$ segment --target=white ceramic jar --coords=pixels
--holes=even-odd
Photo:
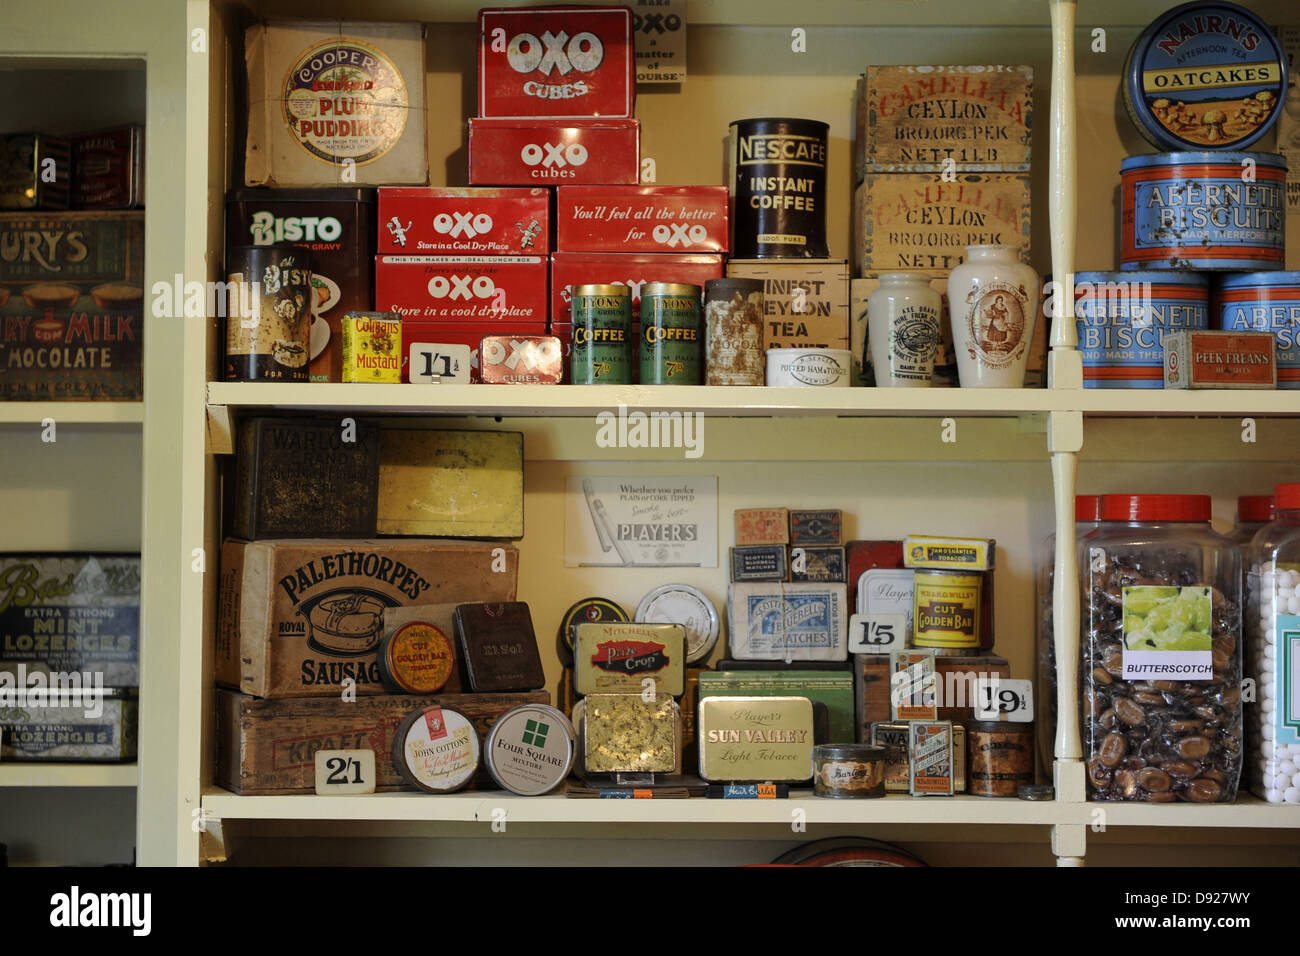
[[[880,287],[868,296],[868,346],[877,386],[930,387],[940,331],[941,294],[931,286],[931,277],[916,273],[897,272],[880,274]]]
[[[952,270],[948,283],[948,298],[960,386],[966,387],[1023,388],[1031,338],[1039,299],[1039,277],[1033,268],[1020,261],[1018,251],[1013,247],[994,245],[965,247],[965,262]]]

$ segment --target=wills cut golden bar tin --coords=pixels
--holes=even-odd
[[[579,694],[641,694],[645,688],[643,681],[648,678],[654,681],[656,695],[679,696],[684,692],[686,632],[681,624],[656,624],[600,622],[578,624],[575,651],[575,688]]]
[[[811,700],[804,697],[712,697],[700,700],[696,731],[699,749],[699,773],[702,779],[712,782],[803,782],[812,777],[813,711]]]

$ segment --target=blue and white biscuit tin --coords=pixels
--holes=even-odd
[[[1234,274],[1223,276],[1217,286],[1213,301],[1213,311],[1217,327],[1226,331],[1265,331],[1274,333],[1276,340],[1277,383],[1278,389],[1300,389],[1300,272],[1287,271]]]

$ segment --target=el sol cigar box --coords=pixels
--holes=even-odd
[[[545,678],[528,604],[521,602],[493,603],[463,604],[455,610],[453,622],[459,655],[464,667],[463,673],[472,691],[483,693],[539,689],[544,686]]]
[[[144,215],[142,211],[81,211],[65,213],[0,213],[0,401],[136,401],[142,398]]]
[[[473,185],[534,186],[569,184],[638,184],[640,175],[640,122],[634,119],[491,119],[469,118],[469,182]]]
[[[777,663],[774,670],[722,670],[701,672],[699,679],[699,697],[804,697],[827,708],[827,742],[847,742],[856,740],[855,703],[852,674],[844,670],[826,670],[782,669],[785,663]]]
[[[482,9],[478,16],[478,117],[633,117],[635,97],[635,64],[632,33],[632,13],[627,7],[554,6],[529,9]]]
[[[846,586],[842,584],[744,582],[732,584],[729,589],[728,607],[730,652],[733,657],[741,659],[843,661],[847,656],[847,628],[849,612],[846,603]]]
[[[847,260],[840,259],[779,261],[770,259],[731,259],[727,265],[727,278],[761,279],[764,283],[764,348],[849,348],[849,277]]]
[[[728,191],[726,186],[560,186],[556,193],[557,249],[575,252],[692,252],[724,253],[728,251]]]
[[[684,691],[686,634],[683,625],[610,622],[580,623],[576,629],[574,656],[575,688],[578,694],[615,693],[642,694],[646,689],[643,682],[648,678],[654,682],[655,695],[680,696]]]
[[[546,255],[550,250],[550,222],[548,189],[542,188],[387,187],[379,189],[378,210],[378,253],[383,254],[444,255]]]
[[[572,326],[571,308],[572,288],[582,284],[620,284],[630,287],[634,320],[639,321],[641,288],[648,282],[663,282],[693,284],[703,288],[705,281],[723,276],[723,256],[714,254],[648,253],[592,253],[556,252],[551,255],[551,320],[554,325]]]
[[[869,173],[855,191],[854,244],[855,274],[910,271],[943,278],[963,260],[965,247],[975,245],[1004,245],[1016,249],[1027,262],[1030,238],[1030,177],[1028,173],[957,173],[953,182],[932,173]]]
[[[369,537],[376,533],[376,503],[379,461],[379,428],[363,419],[346,428],[337,419],[275,418],[258,416],[240,421],[236,446],[233,512],[229,534],[248,540],[312,536]]]
[[[789,510],[784,508],[755,508],[753,509],[737,509],[734,513],[735,540],[736,546],[781,545],[789,544]]]
[[[700,777],[709,782],[779,782],[798,783],[812,776],[813,705],[806,697],[753,697],[729,696],[700,698],[697,728]]]
[[[1164,387],[1174,389],[1277,389],[1276,349],[1278,338],[1271,332],[1205,331],[1180,331],[1163,334],[1164,362]]]
[[[131,688],[139,686],[140,589],[141,567],[139,554],[0,553],[0,672],[55,673],[98,675],[104,687]]]
[[[421,185],[428,182],[424,89],[425,50],[423,28],[419,23],[383,23],[330,20],[275,20],[251,25],[245,32],[248,116],[245,156],[246,185],[325,187],[347,182],[359,185]]]
[[[354,681],[357,695],[382,694],[377,659],[387,608],[440,603],[515,600],[519,552],[506,543],[413,538],[404,540],[316,539],[224,542],[221,559],[215,673],[216,682],[260,697],[339,696],[345,680]]]
[[[375,259],[376,303],[381,310],[399,313],[404,319],[462,324],[473,323],[496,324],[504,331],[512,331],[505,324],[544,325],[547,319],[547,264],[545,258],[534,256],[399,256],[385,255]]]
[[[241,795],[305,794],[314,792],[316,751],[370,749],[375,752],[376,789],[381,792],[409,789],[394,766],[391,749],[397,726],[412,712],[434,705],[453,707],[469,717],[482,742],[497,719],[512,708],[527,703],[549,703],[546,692],[485,694],[391,695],[360,697],[348,703],[335,694],[330,697],[265,700],[219,688],[216,697],[218,750],[215,776],[217,784]],[[478,789],[496,789],[484,767],[479,770],[471,784]]]
[[[975,685],[977,678],[995,676],[1009,680],[1011,675],[1008,660],[994,655],[969,657],[941,656],[935,657],[937,719],[959,721],[972,719],[976,700]],[[890,655],[860,654],[853,656],[859,723],[864,741],[873,721],[891,721]]]
[[[876,172],[942,172],[950,159],[955,172],[1030,172],[1033,68],[1027,66],[979,65],[869,66],[859,85],[856,131],[859,146],[857,179]]]
[[[516,538],[523,537],[523,434],[516,432],[464,431],[385,428],[380,441],[377,524],[378,534]]]

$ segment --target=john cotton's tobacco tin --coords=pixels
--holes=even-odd
[[[431,793],[445,793],[459,790],[469,783],[480,765],[480,746],[477,732],[467,715],[454,708],[436,705],[415,711],[402,721],[395,733],[392,749],[394,764],[399,774],[411,785]]]
[[[573,325],[571,357],[571,379],[574,384],[631,384],[631,296],[629,287],[617,284],[587,284],[575,286],[572,296],[571,310]]]
[[[684,692],[686,631],[680,624],[610,623],[579,624],[575,652],[575,687],[579,694],[642,694],[646,678],[654,680],[656,696],[679,696]]]
[[[652,590],[642,598],[636,609],[635,620],[639,622],[679,624],[686,629],[686,664],[696,664],[708,658],[717,642],[720,631],[720,617],[714,604],[698,588],[683,584],[667,584]]]
[[[659,282],[649,282],[642,288],[641,311],[640,383],[660,385],[702,385],[701,289],[696,285]]]
[[[488,772],[496,783],[505,790],[524,796],[534,796],[548,793],[563,782],[572,768],[575,755],[576,737],[570,721],[558,710],[545,704],[524,704],[507,712],[498,719],[486,737],[484,748],[484,759]]]
[[[814,737],[812,702],[806,697],[708,697],[700,700],[696,733],[699,744],[699,772],[702,779],[712,782],[801,782],[811,778]]]

